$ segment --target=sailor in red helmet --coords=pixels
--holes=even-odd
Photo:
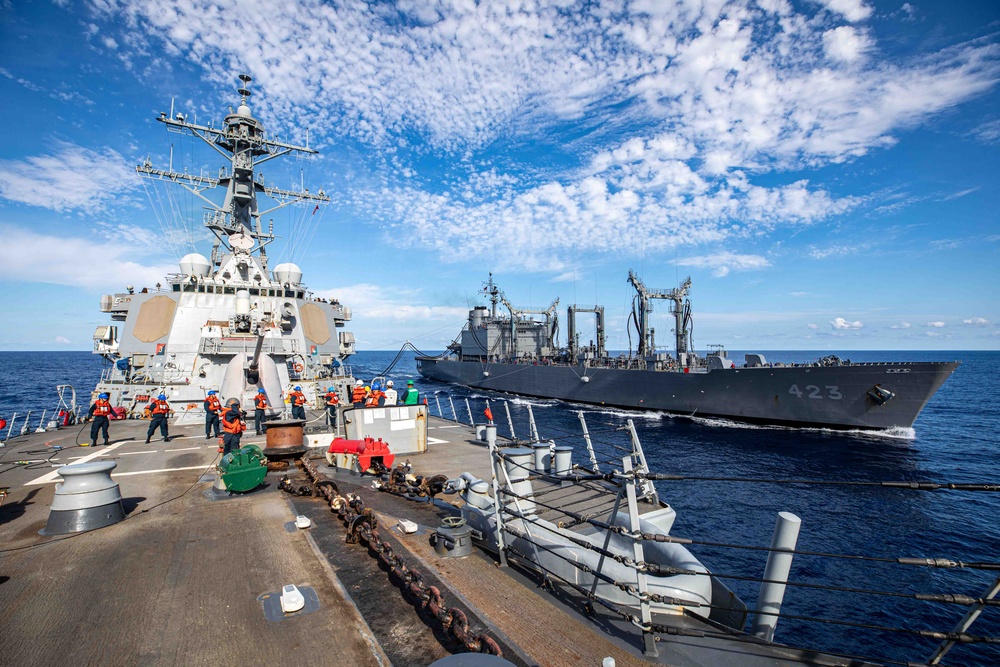
[[[203,403],[205,414],[205,418],[206,440],[211,439],[214,426],[214,435],[217,439],[220,435],[220,418],[223,408],[215,390],[210,390],[207,395]]]
[[[109,443],[108,429],[110,417],[112,413],[112,407],[109,401],[109,394],[102,392],[91,406],[88,412],[88,417],[93,419],[91,426],[91,446],[97,446],[97,439],[99,431],[103,433],[103,443],[106,447]]]
[[[148,406],[151,417],[150,425],[147,431],[147,437],[145,442],[149,443],[152,436],[158,427],[165,443],[169,441],[168,426],[167,420],[171,410],[165,394],[160,393]]]

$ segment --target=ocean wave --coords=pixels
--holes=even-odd
[[[685,418],[700,424],[711,427],[750,430],[763,430],[786,431],[821,433],[835,435],[849,435],[861,438],[903,440],[910,441],[916,439],[916,430],[911,427],[891,427],[887,429],[872,430],[864,429],[837,429],[822,427],[805,427],[746,423],[719,417],[706,417],[673,415],[681,418]]]

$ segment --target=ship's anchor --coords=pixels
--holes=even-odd
[[[895,397],[895,393],[876,384],[873,388],[867,391],[867,395],[877,402],[880,406],[883,405],[890,400]]]

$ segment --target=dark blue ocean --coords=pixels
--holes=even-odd
[[[912,430],[878,434],[745,426],[647,413],[616,411],[530,400],[541,436],[582,447],[577,410],[583,410],[601,455],[610,456],[609,442],[627,445],[623,434],[610,430],[632,417],[653,471],[680,475],[837,481],[924,480],[965,483],[1000,483],[1000,404],[997,379],[1000,375],[1000,352],[853,352],[842,355],[856,361],[901,360],[963,360],[963,364],[930,401]],[[659,495],[679,513],[673,535],[726,544],[769,545],[777,511],[790,511],[803,519],[798,550],[884,558],[931,557],[967,562],[1000,563],[1000,493],[940,491],[926,492],[885,488],[694,481],[658,482]],[[983,596],[1000,572],[963,569],[938,569],[798,555],[792,567],[791,581],[902,594],[939,593]],[[968,608],[907,598],[788,587],[782,612],[908,630],[951,631]],[[89,353],[0,352],[0,416],[10,418],[11,412],[54,407],[56,383],[74,384],[86,397],[101,373],[101,362]],[[939,642],[908,633],[879,631],[784,618],[777,623],[777,641],[898,662],[926,662]],[[446,417],[452,415],[448,395],[454,399],[460,419],[467,420],[463,399],[470,398],[478,422],[489,398],[502,436],[508,433],[502,396],[423,381],[416,373],[412,354],[405,354],[388,375],[398,383],[412,377],[428,397],[433,415],[439,397]],[[718,575],[762,576],[766,552],[693,545],[690,550]],[[941,664],[983,667],[1000,665],[1000,645],[956,645]],[[384,370],[397,354],[393,352],[358,353],[350,362],[357,377],[368,379]],[[1000,607],[987,607],[968,634],[1000,637]],[[527,400],[510,398],[516,435],[527,436]],[[819,352],[768,352],[769,361],[806,362],[824,356]],[[759,585],[737,579],[724,580],[753,608]]]

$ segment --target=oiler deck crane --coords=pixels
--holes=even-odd
[[[510,312],[511,330],[511,357],[518,358],[518,350],[517,325],[521,315],[545,315],[546,346],[551,350],[555,348],[555,332],[558,320],[556,311],[560,298],[556,298],[548,308],[544,310],[522,309],[514,308],[506,298],[502,291],[498,291],[498,295],[501,302]]]
[[[576,328],[576,314],[582,312],[595,314],[596,338],[596,358],[601,359],[606,356],[605,339],[604,306],[585,307],[574,304],[567,308],[567,317],[568,349],[570,360],[574,362],[580,350]]]
[[[640,335],[638,356],[644,359],[655,352],[655,344],[652,331],[649,326],[649,316],[653,311],[651,300],[662,299],[671,301],[671,312],[675,318],[675,346],[677,362],[682,366],[688,366],[686,356],[691,350],[690,338],[691,310],[690,301],[685,299],[691,287],[691,278],[687,277],[680,287],[668,290],[647,288],[633,271],[629,270],[628,280],[635,289],[639,303],[638,321],[637,326]]]

